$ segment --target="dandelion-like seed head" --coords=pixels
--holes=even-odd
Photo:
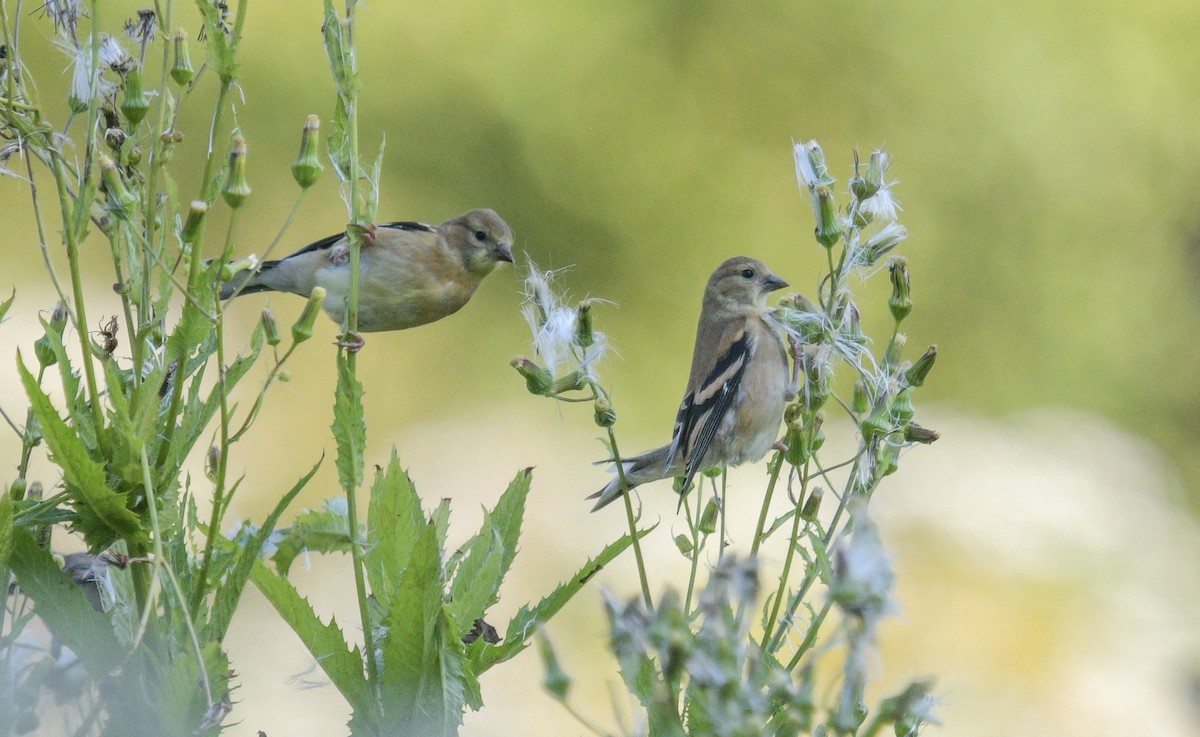
[[[87,15],[82,0],[45,0],[42,9],[45,15],[50,18],[56,29],[59,33],[75,38],[79,18]]]
[[[524,284],[525,299],[521,311],[531,331],[533,348],[551,374],[556,377],[565,372],[579,372],[594,380],[596,365],[608,350],[608,342],[604,333],[594,330],[579,331],[581,309],[567,305],[567,297],[555,290],[555,279],[561,271],[540,270],[526,255],[527,273]],[[600,301],[587,300],[589,306]]]
[[[109,68],[115,72],[124,74],[133,66],[134,61],[117,37],[106,34],[101,34],[98,53],[101,65]]]

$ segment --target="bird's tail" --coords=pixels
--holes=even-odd
[[[615,474],[615,464],[613,468],[614,476],[603,488],[586,498],[597,500],[591,511],[595,512],[622,496],[622,475],[629,490],[643,484],[676,475],[680,471],[678,462],[671,458],[670,446],[665,446],[635,457],[622,460],[622,474]],[[600,461],[606,463],[612,461]]]

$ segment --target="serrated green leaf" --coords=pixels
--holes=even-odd
[[[530,489],[532,469],[527,468],[517,474],[491,512],[486,512],[481,530],[464,545],[465,553],[459,563],[450,594],[450,611],[458,625],[464,632],[497,601],[500,587],[516,555],[527,497]]]
[[[378,724],[378,715],[371,689],[364,674],[362,653],[357,646],[352,651],[333,618],[327,625],[319,619],[310,605],[289,582],[273,573],[260,561],[255,561],[251,575],[252,581],[301,640],[333,684],[348,702],[357,717]]]
[[[503,642],[499,645],[471,651],[478,659],[473,669],[476,674],[481,674],[491,667],[514,657],[527,647],[533,634],[563,608],[583,587],[593,576],[631,545],[632,537],[627,533],[606,547],[596,556],[588,561],[572,578],[560,585],[534,607],[523,606],[510,622]],[[657,527],[657,522],[654,526],[638,531],[638,539],[643,538]]]
[[[216,593],[206,629],[206,638],[219,641],[223,639],[255,562],[259,560],[263,546],[272,534],[281,515],[316,473],[322,463],[322,458],[284,495],[264,521],[258,531],[243,546],[238,548],[237,557],[232,569],[216,589]]]
[[[27,530],[15,528],[10,566],[21,588],[33,601],[37,613],[59,640],[77,654],[92,677],[98,679],[107,676],[111,670],[122,662],[126,654],[115,637],[107,614],[96,611],[88,601],[80,587],[74,584],[70,576],[61,569],[50,553],[38,546],[32,534]]]
[[[304,551],[327,553],[332,552],[349,552],[353,539],[350,534],[347,515],[326,508],[319,510],[308,510],[300,514],[289,527],[280,530],[282,536],[278,543],[276,553],[271,557],[279,573],[286,576],[294,559]]]
[[[90,458],[82,441],[60,418],[34,378],[25,367],[18,352],[18,369],[35,416],[39,421],[55,462],[62,468],[68,493],[76,503],[76,510],[81,516],[81,525],[92,520],[83,517],[86,511],[99,525],[89,525],[84,531],[88,544],[94,549],[102,548],[121,538],[139,542],[145,542],[146,534],[137,515],[128,508],[124,496],[107,487],[104,468]]]
[[[351,369],[344,353],[339,353],[337,360],[338,379],[335,394],[333,433],[337,446],[336,462],[340,484],[343,489],[359,488],[363,483],[364,451],[366,440],[366,431],[362,407],[363,387]]]
[[[9,310],[14,302],[16,294],[15,287],[10,297],[0,304],[0,320],[3,320]]]
[[[410,478],[401,466],[394,450],[385,470],[377,474],[372,487],[368,511],[368,542],[364,559],[371,591],[385,609],[389,607],[402,574],[407,566],[419,533],[425,522],[420,499]]]
[[[445,584],[442,577],[441,550],[437,542],[437,526],[430,522],[420,533],[412,551],[410,561],[395,592],[390,611],[384,620],[387,633],[380,645],[383,663],[381,682],[388,728],[395,733],[408,735],[455,736],[465,707],[464,675],[465,657],[461,638],[444,607]]]

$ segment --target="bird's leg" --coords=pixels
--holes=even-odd
[[[783,452],[787,452],[789,450],[789,446],[785,443],[784,439],[781,439],[775,443],[771,447],[771,449]]]
[[[335,344],[351,353],[358,353],[365,345],[365,341],[363,337],[355,331],[347,330]]]

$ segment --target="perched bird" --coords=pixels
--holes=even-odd
[[[401,330],[433,322],[456,312],[468,302],[484,278],[501,262],[513,263],[513,234],[508,224],[492,209],[474,209],[436,226],[414,222],[392,222],[367,229],[360,257],[359,310],[358,329],[365,332]],[[221,286],[220,298],[227,299],[243,294],[267,291],[289,292],[307,297],[316,285],[328,290],[322,307],[339,324],[345,318],[349,281],[350,245],[345,233],[323,238],[282,259],[262,263],[256,271],[243,272]]]
[[[756,259],[737,256],[724,262],[710,277],[705,290],[688,384],[677,416],[672,441],[668,445],[621,461],[629,489],[659,479],[684,476],[684,490],[698,471],[760,459],[775,443],[789,390],[788,359],[782,335],[764,318],[767,294],[789,285]],[[589,499],[596,498],[594,512],[620,497],[622,490],[619,474]]]

